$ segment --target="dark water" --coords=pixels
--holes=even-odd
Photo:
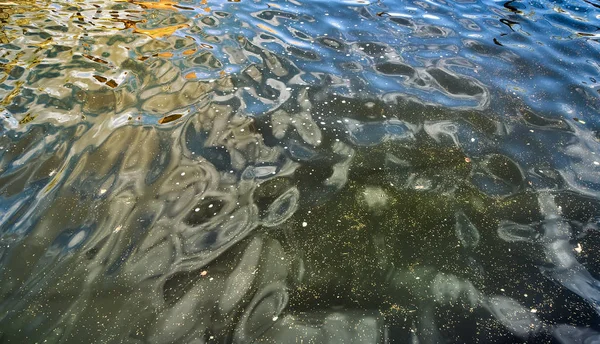
[[[17,1],[0,3],[0,120],[0,342],[9,343],[598,343],[600,338],[600,2],[593,0],[545,1],[247,1]]]

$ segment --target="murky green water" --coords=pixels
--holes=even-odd
[[[20,1],[0,3],[0,340],[4,343],[546,343],[594,343],[600,339],[600,153],[599,43],[600,3],[590,1],[307,1],[73,1]]]

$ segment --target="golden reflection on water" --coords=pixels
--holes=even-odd
[[[131,3],[136,4],[140,6],[145,9],[167,10],[172,10],[177,11],[177,6],[176,8],[177,3],[172,1],[166,0],[160,0],[157,2],[140,1],[130,0]]]
[[[134,32],[138,33],[145,34],[153,38],[157,38],[170,36],[174,34],[177,30],[188,27],[190,26],[186,24],[177,24],[179,25],[168,26],[159,28],[149,29],[145,29],[139,28],[135,25]]]
[[[176,67],[170,59],[184,58],[213,64],[210,68],[222,68],[222,64],[209,52],[213,47],[207,42],[179,34],[182,29],[199,29],[192,21],[211,12],[208,2],[204,0],[194,7],[180,5],[177,1],[116,1],[63,3],[58,2],[23,1],[0,3],[0,42],[14,45],[0,52],[0,57],[9,61],[0,65],[0,81],[5,87],[0,103],[0,109],[7,117],[14,116],[13,126],[24,126],[31,122],[57,121],[63,123],[90,119],[88,115],[113,114],[142,119],[135,107],[163,117],[159,123],[173,115],[168,112],[195,102],[209,89],[198,81],[197,72]],[[30,100],[26,112],[23,94],[31,91],[38,97],[58,98],[67,108],[44,106]],[[72,116],[78,107],[83,112],[82,116]],[[175,99],[187,99],[182,102]]]
[[[32,19],[44,19],[44,13],[31,14],[33,11],[38,11],[45,6],[48,2],[31,0],[24,0],[17,2],[0,2],[0,43],[6,44],[12,41],[16,36],[5,33],[5,25],[10,22],[11,17],[28,14],[32,15],[31,18],[19,18],[14,20],[14,24],[21,26],[29,24]]]

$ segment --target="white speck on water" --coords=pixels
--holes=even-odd
[[[306,222],[302,222],[302,227],[307,227],[308,223]]]
[[[185,172],[183,172],[182,171],[181,176],[185,176]]]
[[[600,166],[600,162],[596,161],[594,161],[593,164],[598,166],[599,164]]]
[[[537,313],[537,309],[533,308],[529,311],[532,313]]]
[[[272,319],[273,321],[277,321],[278,320],[278,316],[274,316]]]
[[[194,208],[196,209],[193,211],[198,212],[200,211],[200,208]]]

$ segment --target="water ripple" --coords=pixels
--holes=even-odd
[[[459,342],[583,342],[596,340],[600,332],[599,232],[600,186],[598,20],[600,6],[593,1],[409,1],[280,2],[195,0],[54,2],[25,0],[0,4],[0,332],[8,342],[104,342],[277,343],[306,341],[322,343]]]

